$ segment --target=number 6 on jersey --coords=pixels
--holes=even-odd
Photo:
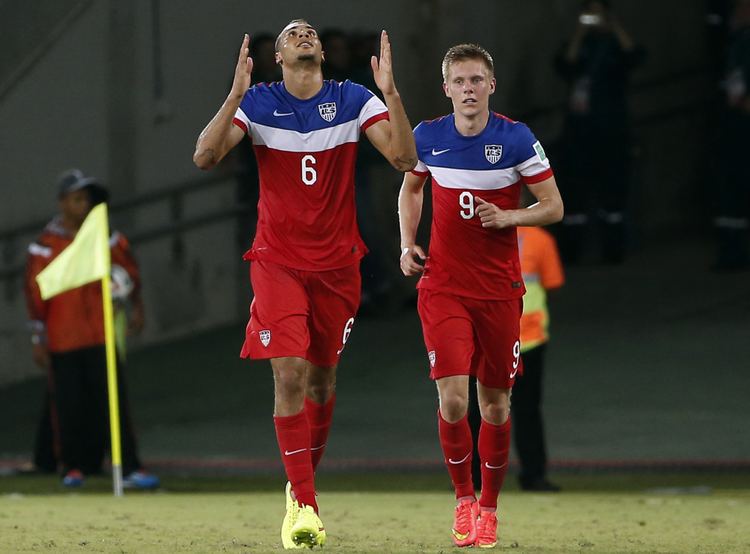
[[[316,164],[316,160],[314,156],[309,154],[302,157],[301,162],[301,176],[302,182],[306,185],[311,186],[315,184],[317,180],[317,172],[313,166]]]

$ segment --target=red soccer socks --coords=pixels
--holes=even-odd
[[[497,506],[497,499],[507,471],[511,431],[511,423],[510,418],[502,425],[495,425],[482,419],[479,433],[478,450],[481,462],[482,489],[480,501],[481,508],[495,510]]]
[[[447,467],[456,492],[456,498],[473,497],[475,495],[472,481],[471,468],[473,441],[467,416],[454,423],[447,423],[438,409],[439,436]]]
[[[332,420],[335,402],[335,394],[324,404],[319,404],[305,397],[305,413],[309,422],[311,445],[310,449],[313,471],[315,471],[323,455],[327,441]]]
[[[311,506],[317,514],[318,509],[315,497],[314,475],[311,457],[310,427],[307,416],[304,410],[292,416],[274,416],[274,421],[279,448],[288,479],[291,483],[296,500],[301,504]]]

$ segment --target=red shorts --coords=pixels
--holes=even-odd
[[[361,279],[358,264],[334,270],[316,272],[293,269],[267,261],[252,261],[250,275],[254,296],[250,309],[250,319],[246,328],[246,337],[241,352],[242,358],[263,359],[282,357],[300,357],[320,367],[332,367],[336,365],[353,326],[360,299]]]
[[[473,375],[482,385],[493,388],[511,388],[518,372],[522,373],[519,336],[522,299],[497,301],[473,299],[419,288],[418,297],[418,310],[422,325],[431,370],[429,375],[433,380],[456,375]]]

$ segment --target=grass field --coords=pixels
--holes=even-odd
[[[163,490],[153,493],[127,493],[123,499],[112,498],[107,478],[91,478],[79,493],[62,492],[55,477],[4,477],[0,481],[0,552],[201,552],[281,552],[278,533],[283,512],[283,496],[277,477],[165,478]],[[653,475],[559,476],[566,492],[552,495],[521,493],[510,484],[502,499],[499,550],[518,552],[676,552],[742,553],[750,551],[750,492],[747,475]],[[321,513],[330,539],[323,551],[354,553],[424,552],[455,552],[449,537],[453,502],[443,474],[361,475],[323,475],[319,480]]]

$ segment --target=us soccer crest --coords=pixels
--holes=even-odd
[[[430,361],[430,366],[434,368],[436,361],[436,354],[434,350],[428,353],[429,363]]]
[[[262,330],[260,331],[259,332],[259,336],[260,340],[264,347],[268,346],[271,340],[271,331],[269,330]]]
[[[318,105],[319,114],[325,121],[330,122],[335,118],[336,114],[336,102],[331,102],[329,103],[324,103]]]
[[[503,145],[485,145],[485,157],[490,163],[495,164],[501,159],[503,151]]]

